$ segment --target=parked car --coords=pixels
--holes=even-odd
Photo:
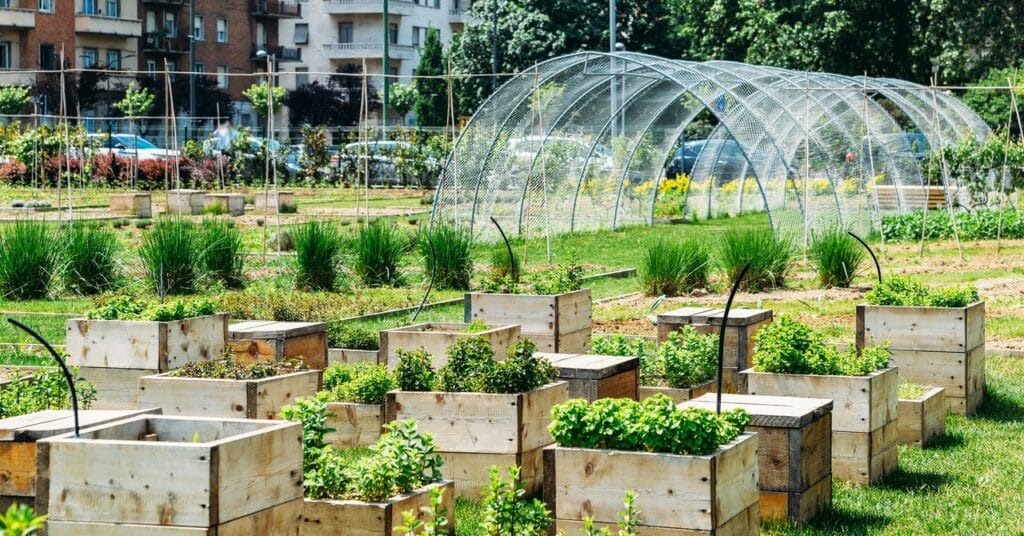
[[[339,152],[338,165],[345,167],[349,175],[353,173],[360,177],[365,168],[368,172],[370,185],[377,186],[389,185],[394,186],[423,185],[433,184],[441,163],[435,156],[418,153],[415,146],[405,141],[385,141],[354,142],[344,145]],[[400,158],[421,159],[415,162],[401,162]]]
[[[280,164],[279,171],[283,170],[288,177],[293,177],[302,171],[298,161],[299,152],[293,146],[285,145],[278,141],[272,139],[269,146],[278,159],[284,159]],[[242,153],[242,157],[251,160],[257,157],[266,142],[266,138],[249,136],[245,140],[246,149]],[[220,155],[224,152],[218,148],[222,143],[221,139],[216,136],[212,136],[203,142],[203,151],[210,155]],[[235,139],[231,137],[231,144],[236,143]]]
[[[103,153],[110,153],[123,158],[137,158],[141,161],[170,158],[179,156],[179,151],[159,147],[147,140],[134,134],[116,133],[97,133],[87,135],[87,139],[94,150]]]
[[[542,148],[549,154],[558,154],[564,157],[569,164],[581,165],[585,162],[606,173],[614,170],[614,160],[612,151],[606,146],[599,143],[593,144],[581,138],[562,136],[531,135],[522,137],[512,138],[508,141],[508,151],[514,160],[513,165],[529,168],[535,161],[539,161],[539,154]]]
[[[711,172],[718,180],[723,181],[739,178],[744,174],[748,161],[739,143],[732,139],[714,139],[710,140],[696,140],[683,143],[676,151],[665,171],[666,177],[673,178],[680,174],[690,175],[698,159],[704,151],[709,155],[717,153],[717,159]]]

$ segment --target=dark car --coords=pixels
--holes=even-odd
[[[712,173],[720,180],[729,180],[741,177],[747,165],[747,160],[740,146],[734,139],[714,139],[712,140],[697,140],[683,143],[677,150],[666,169],[666,177],[672,178],[680,174],[691,174],[693,168],[701,154],[705,151],[709,156],[717,153],[717,162],[713,165]]]

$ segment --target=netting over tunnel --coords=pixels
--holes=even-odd
[[[928,198],[919,194],[924,183],[925,148],[943,147],[968,134],[983,140],[990,132],[984,121],[956,99],[941,91],[900,80],[803,72],[723,61],[695,62],[666,59],[643,54],[583,52],[551,59],[510,79],[483,104],[463,130],[443,167],[431,219],[469,226],[476,237],[493,238],[497,230],[488,221],[493,216],[509,235],[533,235],[610,228],[654,222],[659,193],[670,179],[684,216],[702,218],[762,210],[776,229],[790,232],[834,223],[863,232],[877,223],[882,212],[921,209]],[[699,140],[681,140],[685,130],[702,112],[714,116],[711,132]],[[946,197],[957,195],[953,188],[944,188]]]

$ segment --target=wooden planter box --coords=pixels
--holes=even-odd
[[[307,366],[312,369],[325,369],[327,365],[327,324],[316,322],[287,322],[252,320],[229,325],[228,334],[230,350],[240,362],[250,362],[258,360],[269,360],[277,362],[292,358],[302,357]]]
[[[301,519],[301,535],[306,536],[393,536],[396,527],[404,525],[403,512],[411,511],[416,512],[419,519],[425,520],[426,516],[419,508],[430,506],[430,492],[436,488],[441,488],[444,494],[442,503],[447,512],[449,531],[454,525],[454,501],[455,487],[454,482],[448,480],[424,486],[410,493],[396,496],[385,502],[373,503],[351,500],[304,500]]]
[[[590,288],[554,295],[501,294],[489,293],[467,293],[465,297],[465,322],[479,320],[491,325],[504,324],[517,324],[521,326],[521,336],[532,339],[539,351],[546,352],[583,354],[588,351],[592,329],[592,302]]]
[[[326,440],[335,447],[342,447],[368,446],[375,443],[382,433],[385,412],[383,404],[362,404],[342,402],[329,402],[328,407],[328,412],[334,415],[327,418],[326,426],[336,430],[326,436]]]
[[[37,466],[37,441],[72,431],[74,427],[71,410],[45,410],[0,420],[0,505],[5,508],[15,501],[35,507],[37,514],[45,514],[46,501],[36,502],[37,496],[46,496],[49,481],[45,466],[41,472]],[[79,415],[81,428],[86,428],[143,414],[160,413],[157,409],[143,410],[80,410]],[[39,460],[47,460],[45,452]]]
[[[301,424],[287,421],[266,421],[146,415],[84,430],[80,439],[67,434],[43,440],[49,447],[49,536],[118,535],[156,533],[163,534],[298,534],[296,522],[301,512],[303,488]]]
[[[477,333],[459,333],[469,324],[451,323],[422,323],[380,332],[380,356],[391,370],[398,364],[397,349],[410,351],[422,348],[432,355],[434,368],[440,368],[447,363],[447,349],[457,341],[464,338],[483,337],[489,341],[495,353],[494,359],[500,361],[505,359],[509,348],[517,341],[520,335],[520,325],[502,325]]]
[[[570,536],[583,534],[584,518],[593,517],[596,527],[613,527],[619,519],[626,490],[634,490],[637,496],[636,506],[641,512],[639,534],[688,536],[699,534],[738,535],[757,535],[759,530],[759,517],[757,440],[754,434],[745,433],[706,457],[656,453],[553,447],[544,450],[545,479],[544,496],[558,531],[564,530]]]
[[[209,208],[215,206],[220,206],[227,215],[234,216],[242,216],[245,212],[245,203],[243,194],[221,193],[205,194],[204,204],[204,208]]]
[[[722,410],[741,408],[751,414],[751,421],[745,431],[757,433],[758,443],[757,455],[759,469],[760,513],[762,519],[782,517],[797,522],[806,521],[832,504],[831,417],[833,401],[824,399],[723,394],[722,399]],[[716,394],[708,394],[684,403],[680,407],[696,407],[714,411],[716,407]]]
[[[420,431],[434,434],[434,442],[445,463],[442,469],[444,477],[455,481],[458,494],[476,499],[480,498],[489,481],[488,470],[490,466],[518,465],[522,467],[522,478],[528,493],[539,490],[543,480],[542,449],[554,442],[548,430],[551,407],[568,399],[568,383],[556,382],[525,393],[509,394],[392,391],[388,395],[386,421],[416,419]]]
[[[887,368],[865,376],[836,376],[764,373],[749,369],[741,372],[740,384],[747,394],[832,399],[834,403],[832,415],[832,471],[836,478],[867,486],[897,468],[897,397],[898,377],[897,368]]]
[[[169,322],[71,319],[66,322],[66,347],[68,366],[80,366],[80,374],[96,386],[97,398],[93,409],[138,409],[138,381],[140,377],[165,372],[179,368],[188,362],[220,357],[225,351],[228,326],[228,315],[219,313]]]
[[[940,387],[934,387],[918,399],[898,399],[898,440],[899,444],[922,448],[926,448],[933,439],[945,435],[946,403],[944,399],[944,389]]]
[[[773,311],[765,309],[732,309],[730,313],[725,332],[724,342],[723,391],[727,393],[737,393],[738,372],[752,366],[756,332],[773,321]],[[690,307],[659,314],[657,318],[659,344],[666,341],[669,334],[687,325],[693,326],[698,332],[718,334],[724,317],[724,309],[694,308]]]
[[[972,415],[983,400],[985,385],[985,302],[977,302],[964,308],[911,307],[858,305],[856,310],[857,328],[856,343],[858,348],[888,340],[893,356],[893,362],[902,378],[912,383],[943,387],[948,411],[963,415]]]
[[[643,400],[659,393],[669,397],[674,400],[677,404],[683,402],[696,398],[704,394],[715,392],[717,385],[717,380],[713,379],[689,388],[677,388],[653,386],[639,386],[639,400]]]
[[[379,363],[380,354],[379,350],[346,349],[342,348],[328,348],[327,366],[330,366],[337,363],[342,363],[351,364],[364,362]]]
[[[140,407],[160,407],[166,415],[192,415],[196,416],[246,419],[275,419],[282,408],[291,403],[298,397],[314,395],[321,387],[321,370],[308,370],[254,380],[212,379],[177,377],[170,377],[167,373],[141,377],[138,384]]]
[[[152,218],[152,206],[151,195],[147,193],[123,193],[121,194],[112,194],[109,199],[109,207],[112,215],[121,216],[132,216],[140,218]]]
[[[638,400],[639,358],[624,356],[586,355],[547,353],[539,352],[535,355],[548,359],[559,371],[559,379],[568,382],[569,398],[581,398],[591,401],[602,398],[627,398]]]
[[[296,207],[294,193],[290,191],[275,191],[259,191],[254,194],[254,212],[261,214],[267,213],[272,214],[276,214],[280,211],[282,207]]]
[[[173,215],[201,215],[205,207],[205,200],[206,192],[201,190],[182,189],[180,190],[168,190],[167,195],[167,213]]]

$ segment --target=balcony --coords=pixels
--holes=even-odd
[[[24,9],[0,7],[0,28],[9,29],[31,29],[35,28],[35,11],[30,9]]]
[[[280,46],[269,46],[253,45],[252,48],[251,58],[255,61],[264,61],[258,59],[257,53],[261,50],[265,50],[268,54],[273,54],[276,62],[284,62],[301,61],[301,54],[300,49]]]
[[[342,14],[346,15],[359,14],[370,15],[383,13],[383,4],[382,0],[323,0],[325,11],[329,14]],[[389,16],[393,15],[400,16],[410,15],[415,5],[411,0],[391,0],[389,3]]]
[[[322,45],[322,51],[327,58],[333,60],[346,60],[366,58],[383,59],[383,43],[329,43]],[[389,44],[389,59],[398,60],[412,60],[417,58],[417,47],[407,45]]]
[[[142,36],[142,21],[138,19],[130,19],[91,14],[77,13],[75,19],[75,30],[77,33],[114,36],[129,38],[133,37],[137,38]]]
[[[182,7],[186,2],[183,0],[142,0],[143,4],[163,7],[178,8]]]
[[[35,85],[36,81],[34,73],[20,70],[16,68],[10,69],[4,69],[0,68],[0,86],[9,86],[13,85],[20,86],[30,86]]]
[[[279,18],[296,18],[301,17],[301,6],[299,3],[280,0],[254,0],[252,7],[253,13],[256,17]]]
[[[144,36],[143,50],[148,53],[171,55],[186,54],[189,49],[189,44],[187,38],[183,37],[168,37],[162,32],[148,32]]]

